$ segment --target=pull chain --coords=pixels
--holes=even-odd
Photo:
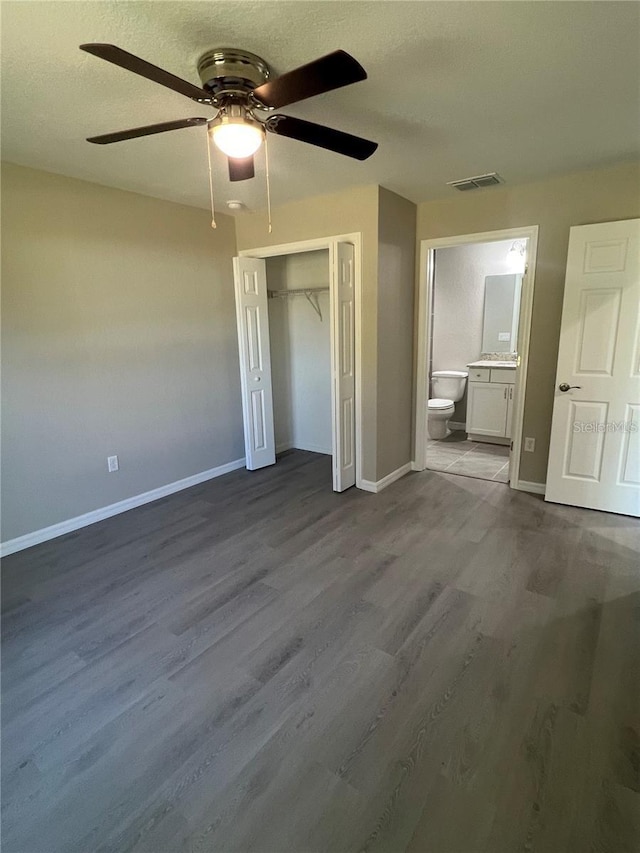
[[[266,185],[267,198],[268,218],[268,234],[272,233],[271,208],[270,183],[269,174],[269,164],[268,149],[267,134],[265,134],[264,142],[265,150],[265,163]]]
[[[213,185],[212,164],[211,160],[210,141],[208,129],[207,128],[206,136],[208,167],[210,198],[211,212],[212,216],[211,225],[212,229],[216,228],[214,205]]]

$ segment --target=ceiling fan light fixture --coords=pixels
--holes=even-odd
[[[225,155],[234,159],[242,159],[250,157],[255,154],[262,144],[264,137],[264,130],[260,124],[245,116],[237,117],[221,116],[210,124],[209,130],[215,144]]]

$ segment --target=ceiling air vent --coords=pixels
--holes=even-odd
[[[492,186],[504,183],[504,178],[494,172],[455,181],[447,182],[448,186],[461,191],[467,191]]]

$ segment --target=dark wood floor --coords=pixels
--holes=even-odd
[[[515,853],[519,851],[635,853],[640,849],[639,639],[640,526],[632,519],[553,505],[495,483],[430,472],[409,475],[380,494],[330,492],[330,459],[293,451],[271,470],[236,472],[4,560],[3,679],[3,837],[5,853],[233,851],[273,852],[416,851],[423,853]]]

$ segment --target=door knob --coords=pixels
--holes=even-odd
[[[572,389],[579,389],[582,387],[580,386],[571,386],[567,383],[561,383],[558,387],[561,392],[566,392]]]

